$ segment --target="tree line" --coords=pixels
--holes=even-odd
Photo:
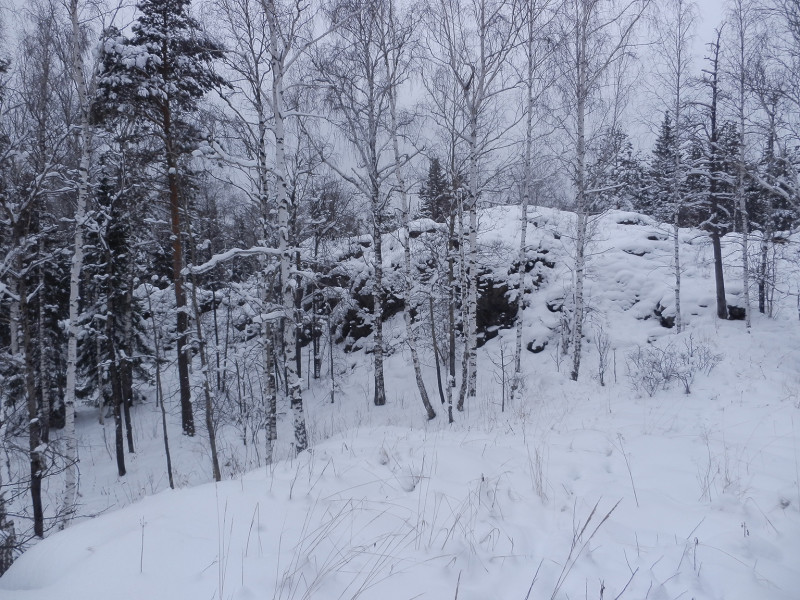
[[[520,206],[520,246],[507,282],[516,333],[512,394],[522,395],[522,310],[533,285],[536,251],[525,243],[534,205],[555,205],[574,212],[574,280],[562,321],[572,380],[580,376],[586,301],[583,289],[593,217],[610,209],[642,212],[663,223],[673,242],[674,325],[681,332],[681,227],[705,230],[713,247],[718,318],[751,318],[751,287],[759,312],[771,315],[777,282],[774,253],[797,223],[800,84],[800,2],[795,0],[731,1],[703,57],[693,54],[698,5],[684,0],[430,0],[414,3],[397,0],[207,0],[140,0],[131,24],[123,22],[124,9],[79,1],[35,0],[6,30],[0,82],[0,439],[6,458],[0,471],[0,574],[31,539],[68,524],[79,506],[75,404],[97,406],[99,418],[113,417],[117,473],[126,474],[126,454],[135,451],[130,412],[143,382],[153,386],[161,410],[167,472],[172,478],[164,373],[176,372],[182,435],[196,435],[195,417],[202,414],[215,481],[222,477],[216,443],[218,427],[233,425],[268,464],[274,455],[279,404],[289,407],[297,453],[309,446],[303,403],[303,347],[310,360],[306,375],[321,380],[326,357],[332,403],[336,397],[334,346],[370,350],[373,403],[386,404],[384,321],[401,311],[419,398],[429,420],[441,406],[451,422],[477,392],[477,350],[488,334],[479,305],[488,288],[479,242],[479,208],[497,203]],[[732,232],[741,248],[742,306],[727,306],[722,238]],[[637,110],[650,114],[656,140],[647,154],[635,147]],[[64,492],[59,507],[44,507],[42,480],[63,472]],[[383,239],[393,231],[402,247],[401,262],[386,270]],[[427,389],[420,354],[430,348],[437,372],[436,390]],[[345,273],[340,263],[361,257],[363,269]],[[14,523],[7,507],[27,507]]]

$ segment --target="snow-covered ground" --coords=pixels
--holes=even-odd
[[[504,331],[479,351],[479,392],[449,426],[444,408],[428,423],[416,394],[408,354],[399,342],[387,363],[387,407],[372,407],[370,357],[360,352],[336,357],[339,382],[335,405],[330,403],[325,379],[305,393],[312,450],[251,471],[258,457],[229,430],[221,435],[225,482],[209,484],[210,467],[203,440],[180,437],[175,406],[170,423],[179,490],[167,490],[158,409],[147,402],[134,410],[138,449],[124,482],[115,475],[112,423],[98,427],[95,408],[81,412],[82,515],[93,515],[33,546],[0,581],[0,598],[16,600],[186,598],[442,599],[760,599],[793,600],[800,597],[800,324],[796,315],[797,273],[788,261],[778,263],[782,284],[773,320],[756,314],[749,334],[741,321],[715,320],[709,244],[700,231],[682,231],[683,312],[688,328],[682,335],[662,326],[654,310],[668,317],[674,314],[669,233],[643,217],[614,212],[597,221],[591,249],[586,353],[579,383],[570,382],[555,331],[560,315],[551,311],[569,287],[569,214],[541,209],[528,232],[534,254],[544,249],[555,268],[539,265],[545,281],[527,297],[524,343],[547,344],[539,354],[522,351],[526,378],[521,401],[502,403],[501,347],[507,360],[514,347],[514,331]],[[638,373],[628,357],[637,348],[658,348],[696,369],[688,396],[680,380],[652,391],[631,385]],[[517,208],[498,207],[481,215],[488,260],[498,274],[516,258]],[[730,235],[725,246],[730,304],[741,301],[736,240]],[[610,348],[604,386],[599,385],[597,342],[608,335]],[[290,457],[288,417],[282,424],[279,455]],[[403,338],[400,319],[389,324],[389,340]],[[429,364],[428,390],[435,391],[435,373]],[[48,489],[52,502],[59,494],[55,478]]]

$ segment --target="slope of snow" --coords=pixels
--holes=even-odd
[[[778,264],[787,281],[776,298],[776,318],[755,315],[751,334],[741,322],[715,320],[710,249],[702,232],[682,230],[684,335],[662,326],[653,310],[674,315],[670,231],[637,214],[613,212],[598,219],[590,248],[588,342],[580,382],[569,381],[557,347],[560,314],[547,307],[569,302],[570,214],[543,209],[531,212],[528,238],[532,254],[544,250],[553,267],[536,264],[543,281],[526,295],[524,342],[548,342],[542,353],[522,352],[526,378],[521,402],[502,401],[501,348],[507,362],[513,350],[514,331],[503,331],[480,350],[478,394],[450,426],[437,401],[438,418],[428,423],[416,394],[399,318],[389,323],[387,338],[398,340],[387,362],[387,407],[371,406],[370,355],[362,352],[336,356],[337,402],[330,405],[326,380],[311,384],[306,403],[313,448],[294,459],[244,472],[258,462],[232,431],[223,432],[221,444],[227,482],[186,487],[206,480],[210,474],[201,439],[180,438],[175,414],[171,418],[179,491],[165,490],[157,409],[146,403],[136,410],[139,449],[125,484],[118,481],[100,429],[85,411],[81,416],[83,476],[84,513],[124,507],[81,522],[29,549],[0,581],[0,598],[16,600],[135,598],[367,598],[384,599],[589,598],[797,599],[800,586],[800,335],[796,313],[797,274],[788,261]],[[632,387],[628,354],[637,347],[684,351],[688,344],[701,345],[722,359],[710,372],[697,372],[688,396],[678,382],[655,390],[652,397]],[[504,278],[516,256],[518,208],[498,207],[482,213],[484,264]],[[725,245],[730,305],[739,302],[737,241],[730,235]],[[598,383],[597,339],[609,336],[612,351],[603,386]],[[428,391],[438,398],[430,352],[426,350]],[[290,456],[286,415],[279,454]],[[387,265],[400,249],[388,244]]]

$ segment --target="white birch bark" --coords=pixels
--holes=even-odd
[[[587,146],[587,106],[603,85],[603,78],[608,68],[622,58],[630,43],[633,30],[649,4],[649,0],[633,0],[617,9],[613,3],[600,0],[569,0],[568,7],[571,12],[565,33],[567,40],[566,48],[568,61],[563,65],[570,70],[564,73],[567,83],[567,100],[573,109],[575,150],[572,166],[576,197],[576,219],[574,276],[574,304],[571,337],[573,355],[572,359],[571,379],[577,381],[581,365],[582,333],[585,311],[584,284],[585,280],[588,210],[586,162]]]
[[[538,6],[535,0],[529,0],[525,5],[527,26],[526,55],[527,70],[525,84],[526,95],[525,118],[525,140],[523,161],[523,193],[520,211],[520,241],[518,257],[519,268],[517,290],[517,317],[515,337],[514,374],[511,384],[511,400],[518,400],[521,391],[522,377],[521,366],[523,321],[527,244],[528,209],[530,204],[532,187],[533,133],[534,93],[536,62],[534,44],[537,22],[544,7]]]
[[[592,6],[582,0],[578,9],[575,33],[575,61],[576,75],[575,79],[576,109],[575,121],[576,125],[576,155],[575,162],[576,204],[576,219],[574,281],[574,300],[572,330],[572,345],[573,357],[571,375],[573,382],[578,380],[581,361],[582,339],[582,330],[584,318],[584,298],[583,293],[585,270],[585,253],[587,220],[586,207],[586,141],[585,136],[586,104],[589,94],[588,63],[587,48],[589,23],[591,18]]]
[[[683,126],[682,119],[683,100],[682,95],[686,71],[688,67],[686,55],[688,51],[687,45],[691,26],[693,18],[692,7],[681,0],[676,0],[675,9],[675,18],[671,28],[672,32],[673,49],[669,49],[674,53],[671,75],[673,79],[674,91],[674,104],[673,108],[675,133],[675,148],[672,199],[674,213],[673,244],[674,278],[675,278],[674,291],[676,318],[675,319],[676,333],[681,333],[683,329],[683,321],[681,307],[681,264],[679,234],[680,228],[680,215],[682,207],[681,186],[683,180],[681,155]]]
[[[291,199],[288,192],[287,171],[285,153],[285,131],[284,82],[286,49],[279,48],[279,26],[277,12],[274,0],[261,0],[266,13],[270,36],[270,58],[272,74],[272,105],[274,124],[275,146],[275,159],[274,170],[278,207],[278,227],[282,297],[284,313],[283,322],[283,346],[288,395],[293,416],[295,440],[294,444],[296,453],[304,451],[308,445],[301,384],[296,365],[296,324],[295,295],[297,282],[292,273],[292,250],[289,243]]]
[[[469,185],[470,191],[468,240],[467,273],[469,280],[467,302],[467,395],[474,398],[476,394],[477,370],[477,297],[478,275],[478,259],[477,236],[478,231],[477,210],[480,184],[478,136],[478,108],[480,104],[472,106],[470,117],[469,152]]]
[[[65,486],[61,512],[62,518],[60,526],[65,527],[69,522],[73,514],[77,499],[78,481],[78,450],[75,426],[75,405],[77,344],[80,295],[80,277],[83,265],[83,230],[86,219],[86,208],[89,191],[89,169],[92,135],[89,112],[88,86],[85,78],[83,56],[80,41],[82,37],[78,17],[78,0],[70,0],[69,10],[72,29],[72,71],[73,81],[77,91],[80,114],[80,128],[79,141],[81,154],[78,175],[77,203],[75,215],[75,228],[70,273],[70,288],[67,363],[65,398],[65,423],[64,432],[66,461]]]
[[[691,53],[689,48],[692,41],[696,10],[696,4],[688,0],[669,0],[663,18],[659,18],[657,29],[660,34],[656,49],[657,54],[661,56],[662,63],[656,74],[662,80],[668,96],[665,103],[672,114],[675,137],[675,144],[673,161],[672,186],[670,201],[672,213],[672,234],[673,242],[672,255],[674,281],[673,290],[675,306],[675,333],[681,333],[685,326],[681,306],[681,261],[679,235],[680,219],[684,201],[682,189],[685,176],[684,162],[681,153],[686,136],[683,112],[685,101],[684,94],[690,70]]]
[[[439,0],[435,35],[443,52],[442,62],[449,70],[459,86],[462,99],[466,129],[454,133],[467,145],[468,181],[468,225],[466,261],[466,302],[463,310],[464,316],[465,343],[463,373],[457,409],[463,411],[465,398],[475,396],[477,379],[477,266],[478,202],[483,186],[482,165],[491,153],[503,133],[502,126],[498,131],[486,132],[486,121],[490,116],[499,117],[499,111],[492,112],[492,104],[513,86],[505,78],[511,53],[516,46],[522,22],[515,17],[513,2],[476,0],[462,2],[455,0]]]
[[[402,220],[405,233],[403,240],[404,264],[404,291],[405,299],[403,313],[408,345],[410,350],[418,390],[429,420],[435,418],[436,414],[431,404],[424,381],[418,351],[417,335],[413,326],[410,312],[414,293],[411,265],[411,240],[408,193],[403,173],[403,167],[406,162],[401,156],[399,148],[397,113],[397,95],[399,82],[403,74],[399,71],[402,67],[402,52],[403,34],[396,29],[393,0],[388,0],[388,9],[387,30],[384,34],[383,53],[389,88],[388,93],[391,137],[394,162],[394,169],[401,201]]]

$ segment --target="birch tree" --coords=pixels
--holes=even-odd
[[[269,102],[272,113],[272,129],[275,152],[273,167],[278,209],[278,245],[282,291],[284,368],[286,373],[288,394],[294,418],[295,449],[298,453],[308,446],[299,369],[300,348],[296,342],[301,313],[297,306],[297,296],[302,282],[296,266],[291,263],[296,251],[289,238],[294,227],[293,219],[297,214],[294,195],[290,194],[286,144],[287,134],[287,118],[297,119],[300,115],[297,107],[291,108],[286,103],[286,83],[289,73],[317,42],[331,31],[326,29],[319,38],[310,34],[313,15],[308,13],[308,7],[303,3],[299,2],[283,7],[273,0],[261,0],[269,31],[269,44],[268,51],[272,81]],[[338,22],[334,19],[331,29],[336,27]]]
[[[661,67],[657,72],[657,78],[663,87],[667,106],[673,125],[674,148],[672,152],[673,164],[671,170],[671,209],[672,215],[675,322],[676,333],[680,333],[684,327],[681,306],[681,258],[679,236],[681,215],[684,202],[682,195],[686,169],[683,160],[682,147],[687,138],[685,111],[686,107],[692,55],[691,51],[697,10],[695,3],[688,0],[667,0],[661,10],[657,15],[655,28],[658,34],[656,50],[661,60]]]
[[[244,189],[249,202],[253,204],[260,219],[257,243],[263,247],[277,246],[277,231],[271,213],[274,207],[271,191],[272,168],[269,156],[272,140],[270,81],[271,77],[270,29],[263,3],[259,0],[218,0],[216,14],[220,19],[228,49],[223,58],[229,77],[230,88],[221,96],[228,106],[234,130],[238,135],[237,143],[243,147],[245,155],[243,161],[231,155],[231,151],[215,145],[217,151],[231,167],[249,178],[251,184]],[[271,463],[277,432],[277,384],[275,376],[275,353],[280,346],[275,344],[275,323],[266,319],[262,327],[262,377],[266,402],[266,462]],[[283,302],[272,293],[276,258],[267,253],[259,258],[262,274],[262,313],[269,314],[275,305]]]
[[[551,16],[550,8],[552,3],[548,0],[526,0],[523,4],[523,13],[525,21],[524,64],[523,86],[525,93],[525,131],[522,173],[522,200],[520,208],[520,239],[518,259],[518,280],[516,293],[517,317],[515,337],[514,374],[511,384],[511,398],[516,399],[521,389],[522,377],[521,363],[522,349],[523,314],[525,286],[525,265],[527,261],[527,239],[528,213],[534,182],[534,140],[536,133],[534,126],[534,116],[543,96],[547,91],[551,82],[545,70],[550,53],[546,40],[547,30]]]
[[[415,295],[414,285],[412,280],[410,215],[408,190],[404,174],[404,168],[408,162],[408,157],[400,153],[400,124],[398,118],[398,93],[410,70],[410,58],[408,50],[415,23],[409,18],[400,21],[396,13],[394,0],[385,0],[385,13],[382,20],[383,26],[380,45],[388,88],[389,131],[394,162],[394,172],[401,203],[402,220],[404,231],[402,240],[404,257],[404,293],[405,299],[403,311],[407,340],[411,355],[418,391],[429,420],[435,418],[436,414],[430,402],[424,381],[419,357],[417,333],[412,323],[411,313]]]
[[[64,435],[66,447],[66,457],[65,488],[61,513],[62,517],[61,528],[68,524],[74,512],[77,498],[79,462],[75,421],[77,343],[79,334],[80,282],[83,263],[83,245],[88,199],[90,191],[89,172],[93,132],[90,120],[91,99],[93,95],[93,77],[87,82],[83,56],[85,48],[81,26],[78,0],[69,0],[69,16],[71,27],[71,38],[72,80],[77,93],[79,120],[78,144],[80,152],[74,221],[73,251],[70,266],[69,322],[68,329],[67,376],[64,402],[65,410],[65,422]]]
[[[423,67],[423,82],[426,92],[425,106],[435,134],[431,141],[441,157],[441,162],[444,166],[443,181],[441,187],[446,204],[443,210],[447,225],[446,253],[444,259],[446,266],[446,275],[443,279],[444,290],[439,292],[446,300],[446,352],[447,373],[446,398],[449,422],[453,422],[453,398],[457,382],[456,326],[459,300],[463,308],[463,286],[459,285],[461,268],[460,249],[464,247],[459,241],[461,234],[457,229],[458,217],[463,201],[463,177],[466,155],[464,139],[464,122],[463,95],[448,65],[428,60]],[[430,302],[431,320],[435,319],[434,314],[435,302]],[[429,55],[437,48],[428,48]]]
[[[381,45],[386,2],[368,2],[360,0],[335,3],[328,16],[334,23],[352,15],[336,31],[335,39],[318,50],[314,59],[316,75],[321,86],[332,124],[341,133],[355,154],[357,166],[350,168],[328,161],[335,171],[367,200],[370,211],[372,242],[372,312],[374,383],[373,403],[378,407],[386,404],[384,371],[383,308],[385,296],[383,272],[383,257],[382,238],[393,178],[397,167],[390,152],[392,147],[392,138],[389,132],[389,113],[393,83],[387,76]]]
[[[467,194],[464,208],[468,221],[468,232],[462,241],[466,243],[465,281],[466,293],[463,325],[466,332],[462,379],[457,408],[463,411],[465,398],[476,396],[477,348],[478,206],[487,182],[487,163],[506,135],[509,124],[498,108],[503,98],[516,84],[512,74],[510,59],[519,42],[522,20],[517,18],[515,3],[502,0],[438,0],[431,9],[431,32],[437,46],[433,59],[448,70],[461,97],[457,105],[463,112],[459,119],[464,125],[457,127],[453,133],[465,143],[467,158]]]
[[[590,192],[587,174],[587,138],[591,138],[592,117],[597,108],[606,77],[613,66],[625,57],[633,40],[634,30],[649,4],[649,0],[632,0],[621,5],[609,0],[567,0],[563,6],[561,35],[563,53],[561,83],[564,87],[564,99],[569,111],[563,123],[572,147],[572,157],[569,163],[572,182],[575,190],[575,257],[573,271],[573,311],[571,327],[572,364],[570,378],[577,382],[580,368],[585,307],[584,286],[586,271],[586,256],[589,197]]]
[[[750,270],[749,248],[750,222],[747,205],[747,194],[748,180],[746,156],[747,149],[746,136],[748,105],[750,87],[748,80],[753,71],[752,67],[754,51],[755,8],[749,0],[732,0],[729,7],[727,20],[731,23],[733,31],[733,51],[730,57],[730,66],[731,76],[735,83],[734,103],[738,127],[739,140],[735,194],[735,203],[740,221],[742,281],[746,328],[749,333],[751,327]]]

